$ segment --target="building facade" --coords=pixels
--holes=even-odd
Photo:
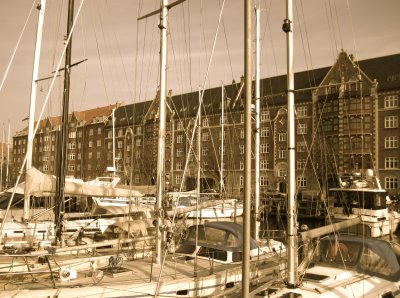
[[[345,52],[341,52],[333,66],[295,74],[296,177],[299,192],[306,196],[322,193],[324,188],[337,184],[337,174],[374,169],[379,176],[383,187],[393,196],[399,193],[400,171],[399,123],[400,111],[399,101],[400,91],[400,54],[357,62]],[[244,184],[244,98],[243,81],[223,87],[205,90],[202,95],[197,92],[167,97],[168,107],[165,156],[166,190],[187,190],[195,188],[197,172],[200,164],[202,189],[218,189],[222,178],[226,192],[234,196],[241,196]],[[139,185],[151,185],[156,183],[158,144],[158,96],[154,100],[116,107],[112,106],[81,112],[72,113],[70,117],[68,152],[68,175],[84,179],[91,179],[104,174],[107,167],[115,165],[118,174],[126,184]],[[285,191],[287,171],[287,136],[286,75],[263,79],[261,83],[260,172],[260,189],[262,194],[274,190]],[[46,173],[55,173],[55,151],[59,130],[59,117],[44,120],[35,138],[33,165]],[[17,169],[26,153],[26,129],[14,135],[14,162]],[[198,121],[199,98],[202,98],[201,120]],[[114,109],[116,118],[113,126],[111,115]],[[201,130],[199,145],[197,134]],[[254,154],[252,160],[254,169]]]

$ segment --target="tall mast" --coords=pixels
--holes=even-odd
[[[115,112],[116,108],[113,108],[112,111],[112,151],[113,149],[112,156],[112,166],[113,176],[115,176],[116,169],[115,154],[115,119]]]
[[[252,89],[252,63],[251,59],[252,51],[252,38],[251,34],[252,18],[252,11],[251,0],[246,0],[244,6],[245,17],[244,15],[245,26],[244,51],[245,55],[244,59],[245,79],[245,161],[244,178],[243,227],[244,234],[243,241],[242,279],[242,297],[248,297],[249,292],[250,254],[250,219],[251,197],[251,142],[252,138],[251,129],[251,111]]]
[[[295,139],[294,100],[294,80],[293,57],[293,27],[292,0],[286,0],[286,18],[282,27],[283,31],[286,33],[287,45],[287,105],[288,139],[287,145],[288,147],[288,176],[287,211],[287,227],[288,267],[287,281],[288,287],[293,288],[297,287],[298,283],[298,278],[297,269],[298,265],[297,244],[297,221],[295,195],[296,188],[295,165]]]
[[[7,160],[6,175],[5,184],[6,188],[8,187],[9,173],[9,169],[10,151],[10,120],[8,120],[8,132],[7,149]]]
[[[222,198],[224,191],[225,186],[224,185],[223,173],[224,165],[224,126],[225,122],[224,113],[224,96],[225,98],[224,90],[224,86],[222,83],[221,88],[221,163],[220,168],[220,197]]]
[[[4,157],[4,153],[5,135],[5,131],[4,122],[3,124],[3,132],[1,150],[1,160],[0,177],[0,191],[4,190],[3,189],[3,171]]]
[[[255,64],[256,68],[255,87],[255,118],[256,120],[254,137],[255,135],[255,191],[254,210],[253,217],[254,215],[253,226],[253,238],[257,240],[259,239],[260,222],[259,215],[260,193],[260,9],[259,5],[256,9],[256,47]]]
[[[28,127],[28,138],[27,153],[26,170],[32,167],[32,152],[34,136],[34,128],[35,114],[37,91],[37,84],[39,69],[42,38],[44,19],[46,0],[40,0],[37,8],[39,11],[39,15],[37,27],[36,42],[35,48],[33,69],[31,87],[31,93],[29,114]],[[24,197],[24,208],[23,217],[24,221],[28,221],[29,217],[30,200],[30,196],[28,195]]]
[[[4,123],[3,124],[3,140],[1,144],[1,160],[0,177],[0,191],[3,190],[3,174],[4,156],[4,145],[6,142],[5,132]]]
[[[156,254],[155,263],[160,264],[161,256],[162,251],[161,246],[161,233],[160,228],[162,223],[160,213],[162,206],[162,201],[164,197],[165,163],[165,144],[166,122],[166,78],[167,56],[167,45],[168,7],[168,0],[162,0],[160,23],[159,25],[161,38],[160,45],[160,95],[159,118],[158,148],[157,167],[157,193],[156,216],[157,220],[156,231]]]
[[[64,195],[65,175],[67,160],[68,125],[69,96],[70,86],[70,71],[72,48],[72,37],[71,37],[66,49],[64,76],[64,86],[62,110],[62,120],[61,135],[58,141],[56,179],[56,191],[55,214],[56,236],[62,246],[63,215],[64,211]],[[68,5],[67,37],[70,36],[73,24],[74,6],[74,0],[69,0]]]

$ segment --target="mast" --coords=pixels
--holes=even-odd
[[[245,14],[244,18],[245,24],[244,52],[245,56],[244,58],[245,80],[245,161],[244,178],[243,227],[244,234],[243,241],[242,279],[242,297],[248,297],[250,284],[249,285],[250,262],[250,219],[251,197],[251,141],[252,137],[251,128],[251,110],[252,88],[252,73],[251,69],[252,39],[251,32],[252,20],[251,15],[252,13],[251,0],[245,0],[244,9]]]
[[[199,115],[197,123],[197,178],[197,184],[196,205],[195,216],[196,220],[195,224],[196,230],[196,234],[195,245],[197,248],[198,244],[198,231],[199,219],[198,221],[199,213],[199,206],[201,194],[201,107],[201,91],[199,87],[198,97],[199,103],[199,108],[198,115]],[[197,254],[195,255],[194,264],[194,277],[197,277],[198,264],[197,261]]]
[[[158,147],[157,168],[157,193],[156,216],[157,220],[156,229],[156,254],[155,263],[160,264],[161,256],[162,251],[161,246],[161,233],[160,228],[162,224],[161,214],[160,213],[162,209],[162,201],[164,197],[165,173],[165,145],[166,123],[166,78],[167,56],[167,45],[168,7],[168,0],[162,0],[161,7],[160,23],[159,26],[161,39],[160,44],[160,96],[159,119]]]
[[[68,125],[69,94],[70,88],[70,72],[72,44],[72,37],[71,37],[66,49],[64,80],[64,86],[62,110],[62,120],[61,135],[58,141],[56,177],[56,190],[55,215],[56,237],[56,241],[58,240],[62,246],[63,217],[64,209],[64,195],[65,175],[67,160]],[[73,24],[74,6],[74,0],[69,0],[68,5],[67,37],[70,36]]]
[[[36,106],[37,88],[37,84],[39,68],[42,38],[46,0],[40,0],[37,8],[39,11],[39,15],[37,29],[36,40],[33,69],[31,87],[31,93],[29,114],[28,127],[28,138],[27,153],[26,170],[32,167],[32,155],[34,135],[35,107]],[[24,221],[29,221],[30,196],[24,196],[24,208],[23,217]]]
[[[112,166],[113,176],[115,176],[116,169],[115,154],[115,112],[116,108],[113,108],[112,111],[112,151],[113,149],[112,156]]]
[[[9,167],[10,151],[10,120],[8,120],[8,132],[7,149],[7,160],[6,175],[5,184],[6,188],[8,187],[9,173]]]
[[[298,278],[297,269],[298,265],[297,244],[297,218],[295,196],[296,187],[295,166],[295,132],[294,109],[294,80],[293,57],[293,29],[292,0],[286,0],[286,18],[282,27],[283,31],[286,33],[287,47],[287,105],[288,139],[288,176],[287,211],[287,228],[288,268],[287,283],[289,288],[295,288],[298,284]]]
[[[260,222],[259,215],[260,193],[260,9],[259,5],[256,9],[256,51],[255,64],[256,68],[255,89],[255,118],[256,120],[254,137],[255,135],[255,191],[254,210],[253,217],[254,215],[253,226],[253,238],[257,240],[259,239]]]
[[[223,173],[224,163],[224,126],[225,122],[224,113],[224,95],[225,97],[224,90],[224,86],[222,83],[221,88],[221,163],[220,168],[221,166],[220,173],[220,198],[222,199],[223,194],[225,186],[224,185]]]
[[[4,122],[3,125],[3,134],[2,138],[1,153],[1,160],[0,177],[0,191],[4,190],[3,189],[3,173],[4,157],[4,153],[5,135],[5,131]]]

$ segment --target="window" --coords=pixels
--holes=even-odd
[[[306,117],[307,115],[307,106],[301,106],[297,107],[296,111],[297,113],[297,117]]]
[[[77,155],[77,159],[80,160],[81,160],[81,153],[78,153]]]
[[[183,170],[183,163],[182,162],[178,162],[177,164],[176,162],[176,170]]]
[[[227,121],[227,116],[222,117],[221,115],[220,120],[220,124],[225,124],[229,121]]]
[[[297,187],[301,187],[303,188],[307,186],[307,181],[306,177],[302,176],[298,176],[297,179]]]
[[[90,149],[93,145],[93,141],[91,139],[88,144],[88,146]]]
[[[398,189],[398,179],[395,177],[385,177],[385,189]]]
[[[244,186],[244,176],[240,176],[239,179],[240,179],[239,184],[241,187]]]
[[[278,138],[279,136],[279,141],[282,142],[288,140],[286,138],[287,134],[285,133],[279,133]]]
[[[90,172],[92,168],[92,166],[93,165],[89,164],[88,163],[87,168]]]
[[[240,123],[244,123],[244,114],[240,114]]]
[[[75,160],[75,153],[69,153],[68,156],[68,160]]]
[[[384,119],[384,127],[387,128],[397,128],[398,126],[398,117],[396,116],[386,116]]]
[[[91,159],[92,157],[92,152],[88,152],[88,159]]]
[[[244,153],[244,145],[239,145],[240,153],[241,154],[243,155]]]
[[[97,134],[100,135],[102,134],[102,129],[99,127],[97,130]]]
[[[177,143],[183,143],[183,135],[181,134],[179,135],[177,135]]]
[[[394,95],[390,96],[385,96],[384,99],[384,107],[387,108],[391,108],[398,107],[398,95]]]
[[[129,152],[131,151],[131,145],[127,145],[126,147],[126,151]]]
[[[110,131],[112,130],[108,131],[107,137],[110,138],[112,138],[112,131]]]
[[[68,164],[68,171],[75,171],[75,165],[73,164]]]
[[[122,137],[123,135],[123,129],[119,129],[118,132],[118,137]]]
[[[397,157],[386,157],[385,160],[385,168],[388,169],[397,169],[399,166],[399,158]]]
[[[49,167],[46,163],[44,166],[43,164],[43,170],[44,172],[49,171]]]
[[[97,151],[99,152],[96,152],[96,158],[99,159],[100,159],[101,156],[101,152]]]
[[[123,141],[118,141],[117,146],[118,150],[119,149],[123,148]]]
[[[107,144],[107,148],[110,150],[112,150],[112,142],[108,142]]]
[[[305,152],[307,151],[307,147],[305,142],[297,142],[297,152]]]
[[[242,161],[240,161],[239,169],[242,170],[244,170],[244,162]]]
[[[268,186],[268,181],[267,176],[260,176],[260,186]]]
[[[78,133],[78,137],[81,138],[82,138],[82,131],[79,131]],[[53,139],[54,142],[54,135],[52,139]]]
[[[304,169],[306,166],[306,159],[298,159],[296,163],[297,163],[297,169]]]
[[[137,127],[136,128],[136,134],[141,134],[142,132],[142,128],[143,127],[139,126]]]
[[[92,127],[89,131],[89,136],[93,136],[93,130]]]
[[[385,137],[385,149],[398,148],[398,137],[396,136],[392,136],[388,137]]]
[[[183,156],[183,148],[178,148],[177,150],[177,154],[176,152],[177,157],[179,157]]]
[[[260,133],[260,137],[268,137],[270,135],[269,131],[269,127],[262,127]]]
[[[270,116],[270,115],[269,111],[261,111],[261,118],[260,116],[261,120],[260,118],[261,121],[265,121],[269,120]]]
[[[136,184],[140,183],[140,176],[141,175],[137,174],[135,176],[135,182]]]
[[[209,126],[209,119],[207,118],[203,118],[202,121],[202,126],[205,127]]]
[[[260,153],[269,153],[269,144],[261,144]]]
[[[142,139],[140,138],[136,138],[135,142],[136,146],[141,146],[142,144]]]
[[[202,137],[202,141],[209,141],[209,133],[207,132],[203,132]]]
[[[175,176],[175,184],[176,184],[180,185],[182,180],[182,176]]]
[[[97,147],[101,147],[101,140],[97,140]]]
[[[269,169],[269,161],[267,160],[260,160],[260,170],[265,170]]]
[[[279,152],[279,158],[281,159],[285,159],[286,157],[286,150],[284,149],[280,149]]]
[[[177,124],[176,130],[183,130],[184,126],[183,128],[183,122],[182,121],[178,121]]]
[[[70,131],[69,134],[69,138],[76,138],[76,132],[74,131]],[[47,138],[48,141],[49,139],[49,137],[46,138],[45,136],[45,142]]]
[[[307,134],[307,124],[305,123],[299,123],[297,127],[297,134]]]
[[[208,151],[209,151],[208,147],[202,147],[202,156],[207,156],[208,155]]]
[[[287,175],[287,173],[286,168],[280,168],[278,171],[278,177],[286,177]]]

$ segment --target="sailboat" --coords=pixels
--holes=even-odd
[[[286,274],[284,274],[283,279],[272,281],[256,289],[251,293],[251,297],[393,297],[398,295],[400,283],[400,265],[393,247],[386,241],[371,238],[352,236],[339,236],[337,232],[362,222],[361,216],[345,221],[308,231],[300,232],[304,247],[304,257],[302,263],[298,266],[298,250],[296,208],[294,197],[295,192],[294,157],[294,95],[293,56],[293,33],[292,0],[286,0],[286,17],[282,29],[287,35],[287,82],[288,134],[289,138],[288,142],[289,158],[288,218],[288,254]],[[333,232],[333,235],[325,236]]]
[[[87,237],[78,229],[70,239],[60,233],[65,227],[62,214],[56,227],[60,244],[69,239],[74,245],[61,246],[52,244],[45,238],[39,241],[33,241],[35,248],[34,252],[22,242],[19,248],[14,247],[0,257],[0,285],[2,289],[0,297],[53,297],[78,297],[82,295],[96,297],[205,297],[227,295],[241,287],[241,281],[250,282],[267,281],[279,271],[281,258],[285,252],[285,247],[279,242],[272,240],[254,241],[234,223],[209,223],[192,227],[179,249],[175,250],[175,232],[162,216],[162,201],[164,197],[164,172],[165,86],[166,56],[167,10],[184,1],[179,0],[169,5],[167,0],[163,0],[160,9],[146,16],[161,13],[160,22],[161,41],[159,129],[159,148],[157,178],[157,202],[154,214],[155,226],[150,236],[148,227],[140,225],[143,221],[130,220],[110,225],[103,234],[91,239]],[[100,197],[125,195],[122,191],[111,187],[101,187],[78,183],[70,183],[57,177],[39,175],[36,171],[26,187],[28,194],[39,192],[45,193],[60,190],[59,183],[63,193],[95,194]],[[242,278],[242,264],[244,260],[249,261],[247,269],[250,274]]]

